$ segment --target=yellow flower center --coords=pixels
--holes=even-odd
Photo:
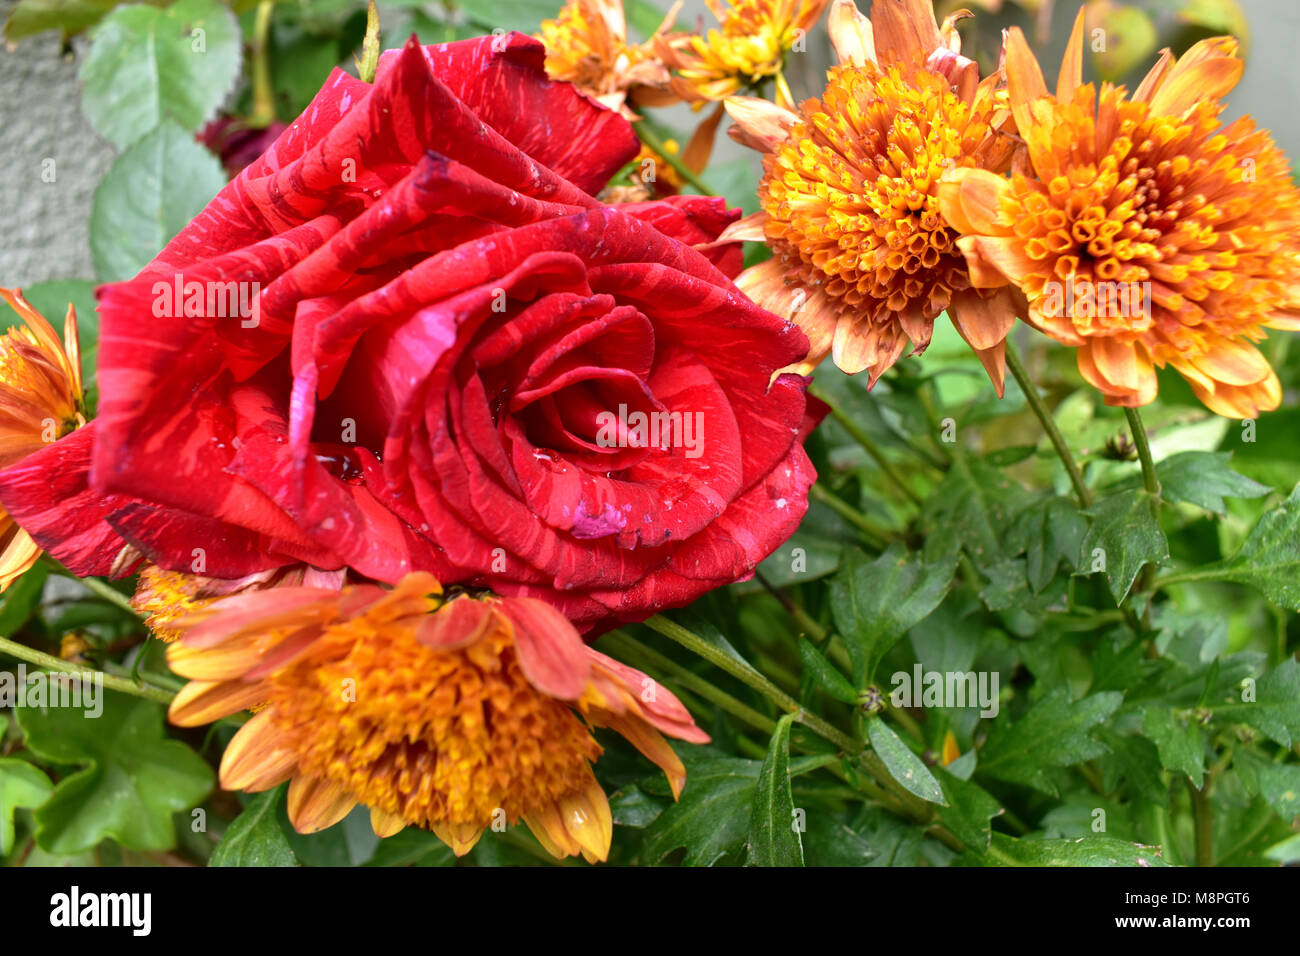
[[[765,230],[773,249],[796,269],[805,285],[822,286],[837,308],[883,324],[905,310],[931,320],[947,307],[953,294],[971,287],[964,260],[955,243],[956,235],[941,217],[935,188],[945,168],[979,165],[977,150],[989,133],[990,106],[973,107],[952,91],[947,78],[921,67],[904,73],[896,66],[885,72],[870,63],[862,67],[840,67],[831,72],[823,98],[806,101],[788,142],[767,159],[760,195],[768,219]]]
[[[602,751],[570,706],[533,688],[517,659],[510,631],[499,628],[460,650],[436,650],[420,643],[409,620],[385,622],[366,616],[330,626],[305,653],[268,679],[270,709],[283,747],[296,753],[300,772],[336,781],[360,801],[422,826],[451,823],[488,827],[501,810],[507,823],[552,804],[591,782],[590,764]]]
[[[203,579],[193,574],[165,570],[155,565],[148,565],[141,572],[136,592],[131,601],[133,607],[146,616],[146,626],[155,637],[164,642],[170,643],[178,639],[182,632],[172,626],[173,622],[191,612],[210,604],[212,600],[195,597]]]

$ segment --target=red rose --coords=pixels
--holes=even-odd
[[[442,580],[546,599],[584,627],[647,616],[745,576],[798,526],[814,472],[798,440],[806,411],[803,379],[772,373],[803,357],[808,344],[800,331],[750,302],[729,281],[741,266],[735,245],[696,252],[733,219],[720,200],[691,197],[611,208],[591,196],[639,150],[629,123],[563,84],[546,81],[540,43],[515,35],[386,53],[373,86],[336,71],[301,118],[239,176],[135,279],[100,289],[99,419],[0,475],[0,500],[40,543],[82,575],[123,569],[122,539],[160,566],[228,578],[299,561],[394,582],[415,568]]]

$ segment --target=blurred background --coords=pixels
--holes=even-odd
[[[89,243],[89,222],[95,190],[117,154],[81,117],[78,70],[90,45],[82,21],[64,22],[68,35],[50,17],[48,0],[0,0],[6,43],[0,54],[0,154],[10,175],[0,178],[0,284],[19,287],[52,279],[96,279]],[[1088,30],[1104,29],[1105,49],[1088,55],[1089,78],[1135,83],[1164,45],[1179,53],[1201,37],[1230,32],[1240,38],[1247,65],[1243,81],[1229,99],[1228,118],[1250,111],[1292,157],[1300,153],[1300,128],[1295,121],[1300,101],[1300,70],[1296,66],[1296,42],[1300,35],[1300,2],[1288,0],[1090,0]],[[335,64],[350,69],[364,30],[364,6],[357,0],[288,0],[275,6],[270,36],[277,119],[290,120],[305,104]],[[396,45],[412,31],[428,42],[481,34],[496,28],[530,31],[558,11],[560,0],[478,0],[460,4],[402,2],[380,6],[385,46]],[[962,23],[966,54],[976,56],[985,72],[995,65],[1002,28],[1014,24],[1022,26],[1049,72],[1059,61],[1078,2],[1074,0],[939,0],[940,16],[964,5],[977,13],[976,20]],[[736,147],[720,132],[708,184],[737,204],[753,203],[758,164],[754,154]],[[823,16],[803,52],[791,54],[788,77],[797,99],[819,93],[830,56]],[[653,26],[669,0],[637,0],[627,8],[634,36]],[[677,21],[680,29],[713,28],[717,22],[702,0],[688,0]],[[654,115],[686,138],[701,115],[683,106]],[[247,68],[242,81],[228,94],[228,111],[248,115]],[[253,33],[254,2],[235,0],[246,44]],[[113,5],[109,0],[68,7],[102,13]],[[55,160],[54,182],[41,174]]]

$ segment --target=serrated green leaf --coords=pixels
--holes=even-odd
[[[1105,746],[1091,736],[1090,731],[1113,713],[1124,699],[1119,692],[1098,693],[1072,703],[1065,687],[1058,687],[1047,694],[1017,720],[1001,719],[990,732],[987,741],[979,753],[979,772],[1007,781],[1025,784],[1053,795],[1057,792],[1047,772],[1049,768],[1067,766],[1095,758],[1106,752]]]
[[[1024,559],[1016,558],[1009,558],[984,565],[980,570],[989,580],[979,593],[979,597],[991,611],[1005,610],[1015,605],[1024,603],[1024,598],[1027,586],[1026,563]]]
[[[1087,513],[1092,520],[1083,540],[1077,565],[1081,573],[1087,573],[1093,565],[1094,553],[1099,549],[1105,560],[1105,575],[1109,588],[1117,603],[1124,600],[1142,567],[1149,563],[1157,564],[1168,559],[1168,541],[1150,511],[1149,496],[1143,489],[1128,489],[1111,492],[1097,499]]]
[[[1075,839],[1018,839],[994,832],[987,862],[994,865],[1111,867],[1118,866],[1162,867],[1171,865],[1162,857],[1161,847],[1136,844],[1110,837],[1097,836]]]
[[[226,179],[217,160],[176,124],[168,120],[141,139],[116,160],[96,190],[91,217],[91,248],[97,273],[105,281],[123,281],[134,277],[223,187]]]
[[[1268,494],[1271,489],[1228,468],[1231,452],[1188,451],[1173,455],[1159,463],[1156,469],[1163,497],[1169,501],[1189,503],[1220,515],[1227,512],[1225,498],[1257,498]]]
[[[1071,500],[1056,496],[1033,505],[1019,515],[1008,534],[1006,542],[1009,552],[1013,554],[1024,551],[1026,559],[1026,578],[1034,592],[1041,592],[1052,580],[1063,561],[1070,568],[1076,568],[1082,542],[1089,525],[1083,514]]]
[[[1198,576],[1230,580],[1249,585],[1261,592],[1268,600],[1281,607],[1294,611],[1300,610],[1300,485],[1296,485],[1284,503],[1263,515],[1249,534],[1236,554],[1230,560],[1199,570]]]
[[[1233,754],[1233,767],[1238,773],[1248,793],[1263,797],[1284,821],[1289,822],[1300,814],[1300,765],[1276,763],[1244,750],[1240,750]]]
[[[289,842],[279,823],[277,809],[286,789],[285,784],[256,796],[227,828],[209,861],[209,865],[215,867],[292,867],[298,864]]]
[[[869,682],[879,661],[906,631],[923,619],[942,601],[950,585],[956,565],[956,553],[932,562],[924,562],[919,555],[909,555],[901,544],[895,542],[873,562],[856,548],[846,550],[840,569],[831,582],[830,595],[831,607],[837,628],[844,639],[853,665],[853,679],[859,686]]]
[[[1168,789],[1161,778],[1159,756],[1156,746],[1145,738],[1137,735],[1127,736],[1121,735],[1106,727],[1099,727],[1094,735],[1111,751],[1098,759],[1102,772],[1103,790],[1113,792],[1121,776],[1127,783],[1135,797],[1150,804],[1163,806],[1168,803],[1169,796]]]
[[[944,792],[938,781],[917,755],[878,717],[872,717],[867,722],[868,738],[873,749],[893,778],[908,791],[928,802],[945,805]]]
[[[81,709],[21,707],[15,712],[29,751],[44,760],[82,767],[62,779],[48,801],[35,813],[37,842],[47,851],[64,854],[81,852],[109,837],[130,850],[165,850],[176,844],[171,814],[194,807],[212,790],[213,776],[210,766],[182,742],[164,738],[162,708],[155,703],[104,690],[102,714],[96,719],[85,715]]]
[[[1283,747],[1290,748],[1294,740],[1300,739],[1300,663],[1293,656],[1257,680],[1254,687],[1254,700],[1242,700],[1238,702],[1213,704],[1212,709],[1215,716],[1240,721],[1258,730]],[[1243,689],[1242,696],[1248,696]]]
[[[832,698],[848,704],[855,704],[857,700],[857,691],[846,677],[826,659],[816,647],[806,639],[800,639],[797,646],[801,661],[806,672],[810,674],[817,685]]]
[[[964,548],[979,568],[1001,559],[1001,534],[1010,520],[1012,504],[1018,500],[1014,483],[999,469],[983,461],[959,457],[954,460],[946,477],[926,500],[921,517],[922,528],[926,533],[924,553],[927,559],[936,561],[955,555],[959,548]]]
[[[47,776],[40,769],[21,759],[15,758],[0,758],[0,857],[7,855],[13,849],[14,833],[14,811],[18,808],[39,808],[55,789]]]
[[[794,716],[787,714],[778,721],[770,741],[768,751],[759,773],[749,826],[747,846],[747,864],[758,866],[803,866],[804,862],[800,831],[796,826],[796,814],[791,790],[789,760],[789,735]]]
[[[644,792],[640,787],[632,782],[609,796],[609,803],[613,821],[616,825],[642,829],[652,823],[664,810],[665,804]]]
[[[231,11],[216,0],[180,0],[165,9],[141,4],[122,5],[103,19],[94,31],[91,48],[80,70],[84,114],[96,131],[122,151],[169,118],[188,132],[194,132],[213,116],[239,75],[241,48],[239,24]]]
[[[1204,741],[1200,727],[1193,722],[1179,720],[1169,708],[1156,706],[1146,708],[1143,712],[1143,734],[1157,746],[1161,767],[1188,775],[1198,788],[1202,786],[1205,768]]]
[[[757,761],[715,756],[689,761],[687,783],[680,800],[668,808],[647,828],[642,853],[646,863],[657,865],[680,846],[686,848],[684,866],[708,866],[739,849],[747,834],[760,765]]]

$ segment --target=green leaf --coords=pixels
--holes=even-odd
[[[940,780],[947,805],[939,811],[939,818],[944,824],[968,849],[987,850],[991,836],[991,819],[1003,812],[999,801],[978,785],[955,776],[944,768],[936,767],[935,772]]]
[[[45,583],[49,575],[49,566],[43,562],[39,562],[14,583],[0,600],[0,636],[10,637],[28,621],[39,606]]]
[[[1068,866],[1105,867],[1118,866],[1161,867],[1170,865],[1161,857],[1161,847],[1136,844],[1110,837],[1094,836],[1077,839],[1016,839],[994,832],[987,864],[1030,866]]]
[[[48,801],[35,813],[38,844],[49,852],[68,854],[88,849],[109,837],[130,850],[165,850],[176,844],[171,814],[195,807],[212,789],[213,775],[209,765],[183,743],[163,737],[163,709],[156,703],[111,692],[102,692],[102,714],[94,719],[78,709],[22,707],[15,712],[29,750],[43,760],[81,766],[80,770],[63,778]]]
[[[96,190],[91,217],[91,250],[98,276],[105,281],[123,281],[134,277],[225,185],[225,176],[217,160],[174,122],[167,121],[136,143],[116,160]]]
[[[959,548],[964,548],[980,568],[1002,558],[1001,533],[1011,518],[1009,506],[1018,499],[1015,485],[1001,470],[983,461],[958,457],[953,462],[948,474],[926,501],[921,516],[922,529],[926,532],[924,553],[927,559],[936,560],[954,556]]]
[[[1225,498],[1257,498],[1268,494],[1271,489],[1228,468],[1231,452],[1188,451],[1173,455],[1158,464],[1156,470],[1161,487],[1162,496],[1169,501],[1189,503],[1220,515],[1227,514]]]
[[[665,18],[666,12],[647,0],[625,0],[624,5],[628,26],[643,42],[649,39]]]
[[[949,588],[956,565],[956,553],[932,562],[923,561],[919,555],[909,555],[901,543],[895,542],[874,561],[869,562],[858,548],[847,549],[838,572],[831,582],[830,603],[837,628],[845,641],[853,664],[855,682],[862,686],[871,680],[878,662],[907,630],[925,618],[943,599]]]
[[[1233,755],[1233,765],[1248,793],[1263,797],[1284,821],[1290,821],[1300,814],[1300,766],[1293,764],[1279,764],[1241,749]]]
[[[1205,576],[1226,579],[1249,585],[1257,589],[1270,601],[1289,610],[1300,611],[1300,485],[1297,485],[1283,504],[1263,515],[1234,556],[1228,561],[1201,570]]]
[[[789,753],[789,738],[793,716],[788,714],[778,721],[770,742],[767,754],[760,770],[749,826],[747,865],[766,866],[804,866],[804,860],[800,832],[795,826],[796,818],[790,782]]]
[[[1293,656],[1257,680],[1254,687],[1254,699],[1226,704],[1213,704],[1212,709],[1216,717],[1225,717],[1246,723],[1283,747],[1290,748],[1295,740],[1300,738],[1300,663]],[[1242,697],[1249,696],[1243,689]]]
[[[281,829],[298,860],[309,866],[350,867],[362,866],[371,859],[381,842],[374,832],[370,822],[370,813],[366,807],[358,805],[340,823],[319,832],[307,834],[297,833],[289,822],[286,805],[280,804],[277,809]]]
[[[806,639],[799,639],[798,650],[804,669],[810,674],[817,685],[832,698],[848,704],[857,704],[857,691],[846,677],[826,659],[816,647]]]
[[[416,865],[426,867],[454,866],[457,859],[452,849],[430,832],[413,827],[408,827],[393,836],[381,840],[373,855],[363,866],[368,867],[383,867]]]
[[[1081,573],[1086,573],[1093,566],[1094,552],[1099,550],[1105,561],[1106,580],[1117,603],[1123,601],[1142,567],[1148,563],[1158,563],[1168,558],[1168,541],[1150,511],[1149,496],[1144,490],[1129,489],[1112,492],[1098,499],[1087,513],[1093,520],[1083,540],[1078,565]]]
[[[297,865],[297,860],[287,838],[280,825],[277,814],[277,808],[287,786],[282,785],[257,795],[230,825],[209,860],[209,865],[216,867],[291,867]]]
[[[867,722],[868,737],[873,749],[893,778],[912,794],[928,802],[945,805],[944,792],[938,781],[917,755],[878,717],[871,717]]]
[[[1124,778],[1135,797],[1149,804],[1166,805],[1169,798],[1168,789],[1161,778],[1159,755],[1154,743],[1138,735],[1123,736],[1104,726],[1096,730],[1096,737],[1111,751],[1098,759],[1102,771],[1103,789],[1107,792],[1113,792],[1120,777]]]
[[[1087,530],[1087,522],[1079,508],[1069,499],[1056,496],[1028,508],[1019,515],[1007,536],[1007,545],[1010,553],[1015,554],[1023,550],[1026,556],[1026,575],[1033,592],[1041,592],[1052,580],[1063,561],[1071,568],[1076,568],[1082,542]]]
[[[215,114],[239,75],[241,48],[239,24],[231,11],[216,0],[179,0],[165,9],[137,4],[122,6],[104,18],[94,32],[91,48],[80,70],[84,114],[96,131],[122,151],[143,137],[169,117],[188,132],[194,132]]]
[[[1071,703],[1066,687],[1057,687],[1037,702],[1018,721],[1000,720],[991,731],[979,755],[979,771],[999,779],[1028,785],[1054,796],[1057,791],[1047,771],[1051,768],[1067,766],[1095,758],[1106,752],[1106,747],[1091,736],[1090,731],[1114,712],[1124,698],[1119,692],[1103,692]]]
[[[688,762],[688,781],[679,801],[665,810],[647,829],[642,853],[647,864],[658,865],[679,846],[687,848],[683,863],[688,866],[709,866],[738,849],[747,836],[760,766],[759,762],[742,759],[711,756]]]
[[[526,33],[536,32],[543,20],[555,19],[562,5],[554,0],[468,0],[458,4],[471,22],[487,31],[495,29],[514,30]]]
[[[46,775],[38,768],[23,760],[16,758],[0,758],[0,857],[7,855],[13,847],[14,837],[14,826],[13,815],[16,808],[39,808],[55,789]]]
[[[1191,722],[1185,723],[1176,718],[1171,709],[1157,706],[1146,708],[1143,712],[1143,734],[1157,746],[1161,767],[1187,775],[1198,788],[1202,786],[1204,775],[1204,740],[1199,726]]]

